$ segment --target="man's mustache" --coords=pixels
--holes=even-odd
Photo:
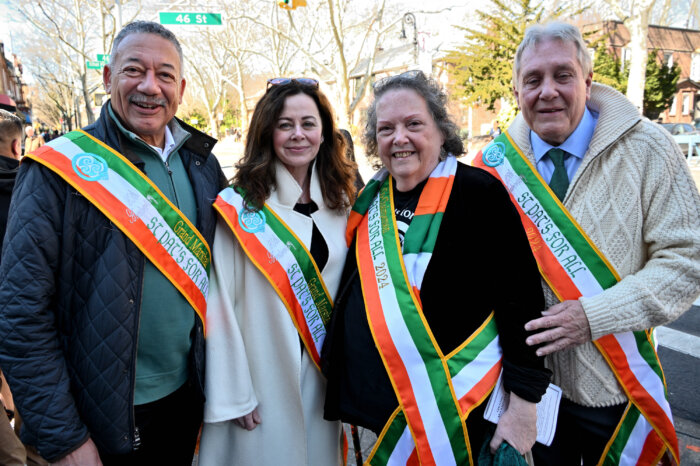
[[[167,100],[163,98],[158,98],[146,96],[145,94],[133,94],[129,95],[128,100],[131,103],[139,104],[143,105],[160,106],[165,107],[167,104]]]

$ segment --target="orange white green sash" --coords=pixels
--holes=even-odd
[[[482,326],[460,346],[445,357],[456,396],[459,401],[462,422],[464,422],[473,409],[480,405],[491,392],[496,383],[502,368],[502,352],[499,341],[497,329],[493,312]],[[392,415],[379,437],[373,450],[367,460],[367,465],[380,466],[392,464],[418,464],[417,452],[401,406]],[[473,463],[472,457],[469,463]]]
[[[505,132],[480,152],[474,160],[474,165],[486,170],[498,178],[510,192],[511,198],[519,213],[543,277],[560,300],[574,300],[580,297],[595,296],[621,280],[612,266],[549,188],[537,171]],[[667,395],[665,380],[652,338],[652,330],[607,335],[593,342],[607,361],[629,400],[629,405],[600,461],[604,465],[655,465],[666,452],[670,452],[670,459],[677,464],[679,460],[679,449]]]
[[[425,270],[430,260],[457,169],[457,160],[449,156],[433,170],[422,192],[413,218],[405,236],[403,252],[399,243],[393,201],[392,180],[384,169],[374,177],[360,195],[349,220],[347,239],[351,240],[357,229],[357,260],[369,326],[400,404],[401,414],[390,419],[380,442],[373,455],[372,464],[406,464],[412,456],[417,457],[421,464],[460,465],[471,462],[470,447],[459,399],[456,394],[447,358],[438,346],[423,314],[419,293]],[[407,424],[411,438],[404,428]],[[412,439],[416,453],[410,445]]]
[[[52,141],[26,156],[53,170],[108,217],[173,284],[187,300],[205,325],[206,305],[209,282],[208,278],[211,255],[209,247],[202,235],[182,212],[135,166],[115,150],[81,130],[76,130]]]
[[[326,328],[332,308],[332,301],[320,272],[311,254],[301,241],[271,208],[266,204],[258,212],[246,208],[243,196],[231,186],[220,193],[213,205],[231,229],[249,258],[268,280],[277,293],[287,309],[309,354],[318,368],[321,350],[326,334]]]

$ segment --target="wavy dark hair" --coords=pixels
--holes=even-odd
[[[320,146],[315,161],[324,202],[330,209],[343,210],[350,207],[355,198],[356,190],[354,185],[356,164],[345,156],[345,140],[336,127],[332,108],[326,96],[315,86],[292,81],[288,84],[271,86],[257,103],[252,117],[246,140],[244,156],[236,166],[237,171],[231,181],[233,185],[244,189],[246,193],[246,205],[253,210],[260,210],[269,196],[273,187],[276,187],[275,170],[276,156],[273,145],[273,133],[287,98],[302,93],[311,97],[316,104],[321,118],[323,141]]]
[[[377,103],[386,92],[399,89],[411,89],[423,98],[434,121],[444,136],[445,141],[442,147],[443,151],[458,156],[465,152],[463,143],[458,133],[458,127],[447,112],[447,95],[433,78],[427,78],[423,72],[418,70],[412,70],[401,74],[384,78],[376,82],[373,88],[374,99],[368,108],[365,120],[365,127],[362,140],[366,150],[366,154],[376,170],[383,165],[378,154],[377,139],[377,116],[376,111]]]

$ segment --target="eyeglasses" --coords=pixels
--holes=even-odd
[[[380,79],[372,84],[372,88],[376,90],[391,82],[395,80],[406,80],[419,79],[426,80],[425,74],[420,70],[410,70],[397,75],[386,76]]]
[[[313,87],[315,89],[319,89],[319,82],[315,79],[302,77],[298,78],[277,77],[279,78],[272,78],[267,81],[267,90],[271,86],[286,85],[295,82],[302,85],[307,86]]]

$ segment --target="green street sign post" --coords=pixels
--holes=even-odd
[[[110,54],[97,54],[97,61],[108,63],[110,60]]]
[[[102,61],[86,61],[87,67],[88,69],[92,69],[99,70],[103,68],[106,63]]]
[[[166,25],[187,25],[210,26],[218,26],[222,25],[222,15],[218,13],[180,12],[159,12],[159,19],[161,24]]]

